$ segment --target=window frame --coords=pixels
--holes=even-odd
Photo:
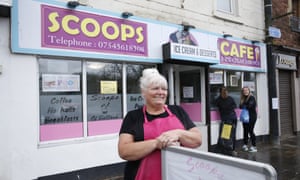
[[[243,22],[240,15],[240,9],[241,9],[240,5],[239,0],[229,0],[230,5],[228,6],[233,10],[229,11],[223,10],[218,8],[219,2],[219,0],[214,0],[214,3],[213,16],[219,19],[220,19],[231,22],[239,24],[243,24]]]
[[[65,138],[65,137],[49,140],[42,140],[41,137],[42,130],[41,127],[43,125],[41,122],[41,113],[39,110],[39,117],[38,115],[39,123],[39,128],[38,135],[39,137],[38,142],[38,146],[41,147],[58,146],[56,145],[68,144],[76,142],[84,142],[92,140],[110,139],[115,138],[118,133],[117,131],[113,133],[93,134],[88,135],[88,129],[89,123],[87,115],[88,111],[88,89],[87,84],[88,86],[87,77],[88,73],[87,72],[87,66],[88,62],[110,63],[113,64],[122,64],[121,73],[121,85],[123,90],[120,94],[122,99],[121,98],[122,105],[121,103],[122,116],[118,123],[118,130],[123,119],[127,112],[127,88],[126,90],[127,84],[127,65],[139,65],[144,67],[142,68],[151,67],[156,67],[156,65],[152,63],[145,64],[133,63],[135,62],[129,63],[121,63],[118,61],[111,61],[105,60],[101,61],[97,61],[86,59],[76,59],[60,58],[42,57],[38,57],[37,62],[39,71],[38,82],[38,87],[39,97],[38,99],[39,109],[41,109],[41,92],[42,82],[41,78],[43,74],[50,74],[46,70],[44,73],[40,67],[40,61],[46,61],[53,60],[58,62],[63,61],[67,62],[70,61],[77,61],[81,63],[80,69],[81,69],[79,81],[80,85],[80,91],[79,91],[81,98],[81,116],[82,114],[81,128],[80,133],[81,131],[82,135],[78,137],[69,137]],[[65,125],[68,126],[67,122]],[[136,91],[139,92],[139,89]],[[135,87],[138,88],[139,86]],[[55,74],[55,72],[52,73]]]
[[[229,96],[231,91],[230,88],[239,88],[239,93],[243,86],[245,86],[245,82],[252,82],[250,81],[245,81],[245,73],[254,73],[254,85],[252,85],[251,88],[254,86],[254,92],[250,91],[256,96],[257,92],[257,77],[255,72],[239,71],[228,70],[216,69],[210,69],[210,72],[208,73],[219,72],[219,73],[222,72],[221,74],[223,75],[223,82],[213,83],[211,83],[211,80],[209,83],[211,87],[210,89],[212,90],[213,89],[212,87],[213,85],[216,89],[219,86],[224,86],[228,88],[229,88]],[[213,98],[215,98],[218,97],[219,93],[218,88],[217,90],[216,95],[213,97],[211,96],[212,93],[216,94],[211,91],[208,93],[210,93],[210,111],[214,111],[218,110],[216,106],[214,106],[214,102]],[[233,76],[238,79],[238,86],[235,86],[236,85],[234,82],[234,87],[233,85],[232,87],[231,77]],[[235,73],[236,74],[231,74],[231,73]],[[237,106],[239,105],[238,103]],[[237,104],[237,101],[236,102]]]

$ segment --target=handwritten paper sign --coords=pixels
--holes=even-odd
[[[100,94],[117,94],[117,81],[100,81],[100,87],[101,91]]]
[[[203,152],[198,150],[176,146],[167,148],[166,150],[162,150],[162,170],[163,180],[230,180],[234,179],[253,180],[266,180],[264,179],[273,180],[277,180],[277,174],[275,170],[271,165],[253,161],[237,158],[222,155],[208,152]]]

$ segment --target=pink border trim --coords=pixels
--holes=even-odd
[[[114,133],[118,133],[120,129],[122,123],[122,119],[117,119],[113,120],[106,120],[92,121],[88,122],[88,136],[99,135],[109,134]]]
[[[187,113],[190,117],[192,121],[197,122],[202,122],[201,115],[201,103],[199,102],[195,102],[197,103],[181,103],[180,105]]]
[[[46,141],[63,139],[72,138],[82,137],[83,135],[83,123],[81,122],[79,123],[69,123],[59,124],[41,125],[40,128],[40,141]]]
[[[220,114],[218,110],[212,110],[214,111],[210,111],[211,121],[220,121],[221,119]],[[242,109],[236,108],[235,110],[237,117],[239,117],[241,110]]]

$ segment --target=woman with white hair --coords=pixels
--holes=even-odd
[[[160,150],[172,145],[179,145],[192,148],[195,148],[201,145],[202,141],[202,137],[200,131],[190,119],[186,112],[179,106],[173,105],[165,105],[168,93],[168,86],[165,77],[160,74],[157,69],[154,68],[144,69],[141,79],[140,77],[140,87],[142,95],[144,99],[144,107],[128,112],[124,119],[120,130],[118,148],[120,157],[127,161],[125,169],[124,180],[148,180],[150,179],[161,180],[161,154]]]

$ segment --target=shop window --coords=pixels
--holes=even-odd
[[[221,70],[211,70],[210,73],[210,102],[211,110],[213,110],[217,109],[215,102],[219,95],[219,89],[224,86],[228,89],[229,94],[235,101],[238,106],[240,99],[240,93],[242,86],[242,80],[241,76],[242,74],[241,72],[233,71],[225,71],[225,73]],[[223,73],[224,74],[224,78],[223,75]]]
[[[255,73],[243,72],[235,71],[231,71],[217,70],[211,69],[209,73],[210,83],[210,99],[211,117],[211,121],[220,120],[220,116],[217,108],[215,102],[219,95],[219,89],[223,86],[225,86],[228,90],[229,94],[234,100],[237,106],[237,111],[239,111],[238,106],[239,108],[240,100],[240,95],[242,87],[246,85],[251,85],[255,84]]]
[[[244,72],[243,81],[243,87],[249,87],[252,94],[256,97],[256,74],[253,72]]]
[[[210,106],[212,110],[217,108],[216,107],[215,101],[216,99],[219,95],[219,90],[223,85],[224,87],[224,74],[222,70],[210,70],[209,74],[210,92]]]
[[[61,60],[39,59],[39,66],[40,72],[39,79],[40,83],[39,87],[40,91],[40,140],[43,141],[61,139],[81,137],[83,136],[83,128],[82,105],[82,93],[81,80],[82,72],[81,68],[82,66],[80,61],[67,61]]]
[[[109,63],[93,62],[87,62],[86,68],[87,76],[87,110],[88,132],[88,136],[105,134],[114,133],[118,131],[118,125],[123,118],[122,105],[122,64]]]
[[[225,86],[227,87],[229,94],[234,100],[237,105],[238,106],[240,102],[240,95],[242,87],[242,79],[241,77],[242,73],[237,71],[226,71],[226,82]]]
[[[211,110],[215,110],[217,108],[215,104],[215,101],[219,95],[219,89],[223,86],[225,86],[228,90],[229,94],[235,101],[237,105],[239,104],[240,100],[240,93],[242,86],[242,81],[241,77],[242,73],[241,72],[233,71],[226,71],[223,78],[223,71],[217,70],[211,70],[210,73],[210,100]],[[224,77],[224,81],[223,79]]]
[[[142,75],[142,71],[146,68],[149,68],[153,66],[141,65],[135,65],[129,64],[126,69],[127,73],[127,112],[138,108],[143,106],[144,104],[144,100],[141,94],[139,84],[139,80]]]
[[[40,101],[40,142],[49,141],[62,140],[76,138],[85,138],[92,136],[118,133],[124,116],[127,111],[139,108],[144,104],[140,91],[139,84],[139,79],[142,74],[143,69],[153,67],[153,65],[141,65],[95,62],[49,59],[39,59],[39,69],[40,73],[39,77]],[[127,91],[123,91],[123,87],[127,87]],[[126,94],[127,98],[123,99],[123,94]],[[126,77],[126,81],[123,81],[123,76]],[[126,66],[125,76],[123,70]],[[127,109],[122,105],[127,104]]]

